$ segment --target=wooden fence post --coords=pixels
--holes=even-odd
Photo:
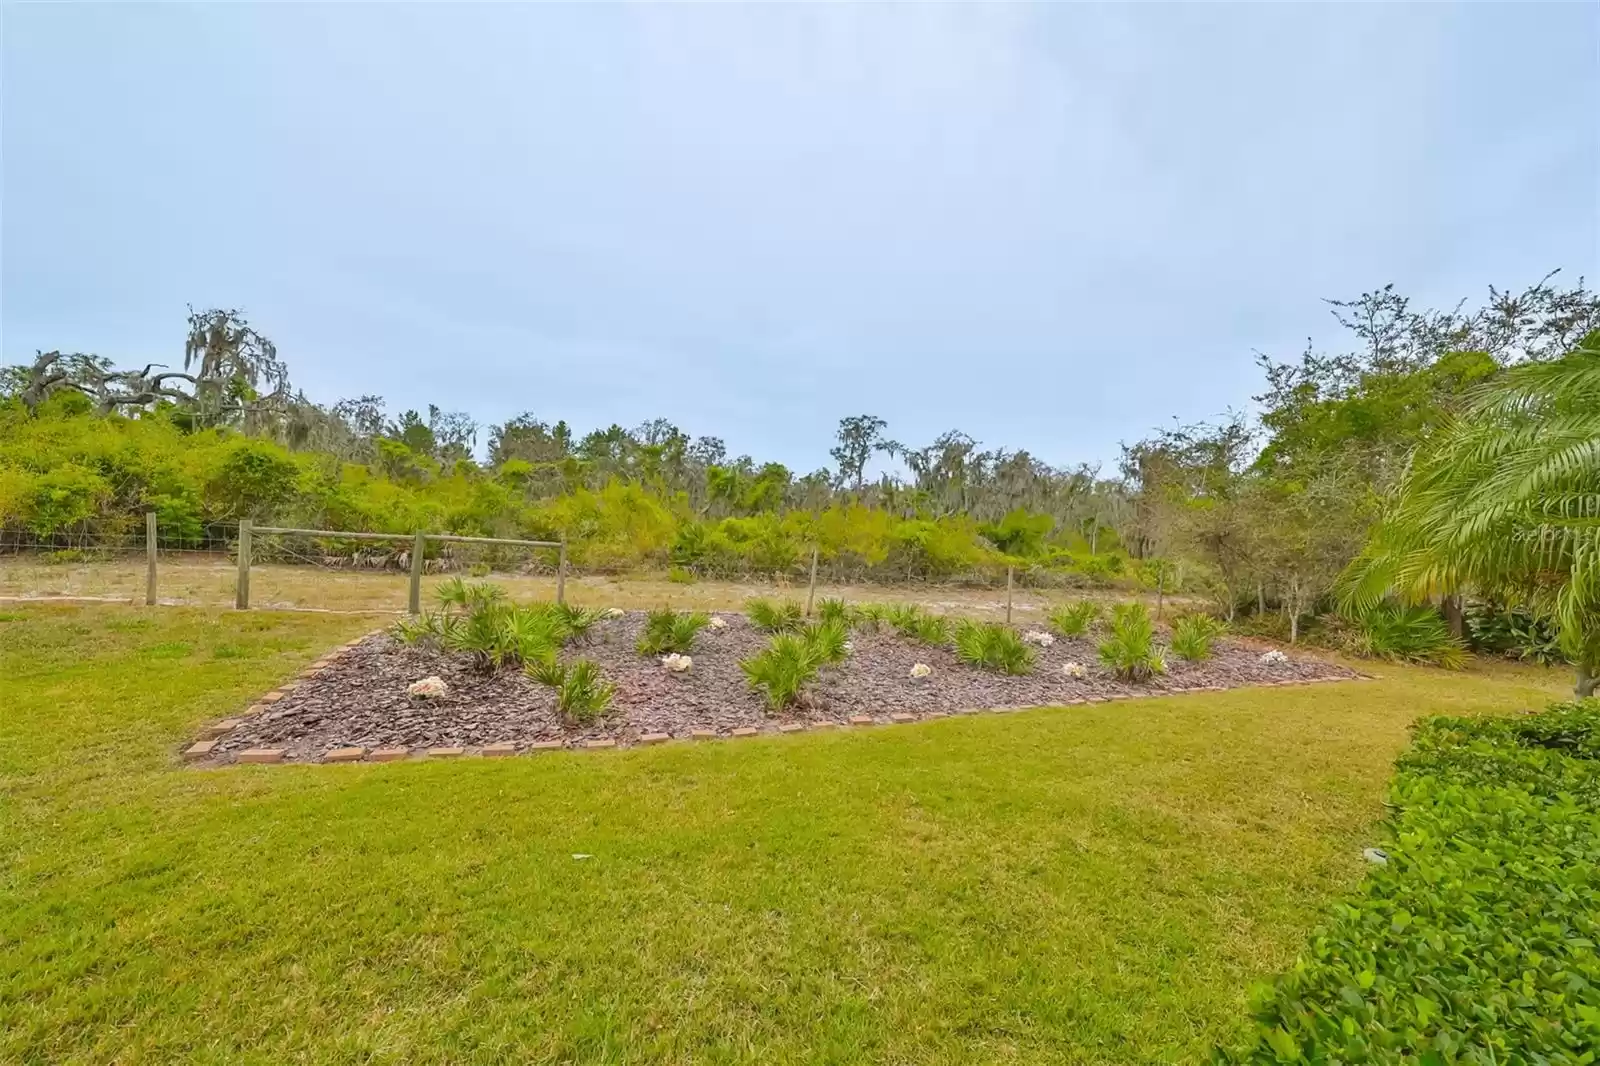
[[[1006,623],[1010,625],[1012,618],[1013,584],[1014,567],[1008,564],[1007,575],[1006,598]]]
[[[145,602],[147,606],[154,606],[157,602],[157,514],[153,512],[146,512],[147,583]]]
[[[240,610],[249,609],[251,553],[251,523],[249,519],[242,519],[240,523],[237,543],[238,563],[238,572],[236,594],[236,608]]]
[[[408,603],[408,612],[413,616],[420,615],[421,593],[421,579],[423,574],[426,540],[424,531],[419,530],[414,535],[410,566],[410,577]]]
[[[813,544],[810,566],[809,587],[805,610],[806,618],[812,615],[816,589],[818,569],[818,547]]]
[[[565,584],[567,565],[567,548],[565,535],[563,533],[560,540],[558,560],[557,589],[556,598],[558,605],[565,605]]]

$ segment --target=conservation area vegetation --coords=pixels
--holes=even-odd
[[[1454,666],[1466,648],[1578,665],[1583,692],[1596,674],[1595,567],[1600,481],[1594,384],[1600,300],[1581,283],[1565,288],[1551,277],[1519,293],[1491,290],[1483,306],[1421,311],[1390,287],[1330,305],[1350,345],[1279,361],[1263,356],[1259,416],[1170,428],[1124,447],[1118,471],[1047,463],[1026,450],[988,449],[956,429],[921,447],[891,440],[884,420],[866,414],[841,420],[828,467],[800,476],[780,464],[732,456],[720,438],[690,435],[665,419],[583,433],[530,413],[482,430],[468,414],[430,409],[389,418],[376,395],[320,404],[295,391],[278,348],[234,309],[190,313],[181,369],[115,370],[109,357],[48,352],[0,377],[0,541],[67,552],[137,530],[152,509],[168,542],[215,543],[241,519],[310,528],[568,539],[573,565],[596,572],[651,567],[683,579],[802,573],[815,547],[828,580],[998,580],[1010,566],[1023,582],[1048,586],[1124,585],[1168,593],[1210,598],[1216,616],[1247,631]]]
[[[1327,1012],[1347,1010],[1371,1047],[1414,1030],[1480,1047],[1477,1059],[1441,1051],[1440,1061],[1492,1061],[1471,1034],[1491,1033],[1497,1062],[1580,1062],[1555,1054],[1593,1006],[1593,956],[1576,921],[1594,889],[1593,766],[1565,745],[1568,728],[1516,734],[1436,732],[1388,797],[1404,809],[1381,826],[1385,783],[1418,715],[1484,716],[1547,703],[1558,690],[1551,675],[1521,664],[1481,663],[1462,673],[1382,663],[1377,681],[1215,693],[951,719],[912,726],[501,760],[188,770],[175,763],[179,746],[372,622],[328,614],[29,604],[0,616],[0,1062],[445,1063],[478,1062],[1044,1063],[1201,1061],[1213,1053],[1276,1055],[1287,1034],[1309,1058],[1354,1042],[1312,1044]],[[1507,1053],[1544,1017],[1557,1020],[1521,1047],[1548,1053],[1541,1060]],[[1389,850],[1390,865],[1371,868],[1359,856],[1368,844]],[[1281,994],[1251,988],[1290,973]],[[1476,806],[1444,816],[1451,793]],[[1567,775],[1535,784],[1543,766]]]

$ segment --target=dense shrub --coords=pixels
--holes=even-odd
[[[925,644],[937,646],[948,643],[951,635],[950,621],[945,616],[934,614],[914,604],[890,606],[885,612],[884,621],[900,635]]]
[[[568,721],[584,725],[602,716],[609,707],[615,692],[615,686],[605,680],[597,664],[590,660],[582,659],[569,664],[561,663],[551,656],[528,663],[526,671],[533,679],[555,690],[558,710]]]
[[[710,623],[710,615],[704,612],[678,612],[668,608],[648,611],[645,627],[635,647],[641,655],[686,654],[691,650],[699,631]]]
[[[1555,625],[1520,608],[1507,608],[1493,603],[1481,602],[1469,605],[1465,613],[1466,626],[1473,650],[1550,665],[1565,663],[1567,658],[1560,647],[1559,634]]]
[[[65,392],[30,416],[18,402],[0,400],[0,531],[59,542],[138,535],[146,510],[155,510],[166,542],[230,536],[240,519],[283,526],[391,533],[434,532],[547,540],[566,537],[571,565],[592,572],[673,567],[676,579],[801,573],[814,545],[826,580],[1002,580],[1010,559],[965,515],[909,517],[852,501],[789,511],[782,484],[757,478],[729,506],[762,512],[711,517],[704,506],[652,479],[620,476],[593,483],[577,457],[547,464],[509,458],[497,469],[483,469],[468,460],[443,464],[394,439],[376,441],[370,464],[353,462],[220,429],[193,430],[158,412],[136,418],[95,416]],[[1045,585],[1068,583],[1086,574],[1116,574],[1126,566],[1120,554],[1081,555],[1067,546],[1071,539],[1058,530],[1048,548],[1033,559],[1027,577]],[[999,525],[1013,531],[1043,528],[1039,517],[1017,514]],[[324,540],[280,544],[307,555],[333,554]],[[271,546],[259,543],[257,553],[267,559]]]
[[[823,622],[836,622],[847,627],[854,623],[857,614],[841,599],[835,598],[824,598],[817,605],[817,618]]]
[[[836,620],[822,620],[803,629],[801,634],[807,643],[819,665],[830,665],[839,663],[847,657],[849,649],[849,628],[843,621]]]
[[[806,687],[814,679],[821,664],[815,647],[803,634],[784,632],[776,635],[765,649],[739,663],[751,688],[762,692],[770,708],[776,711],[800,702]]]
[[[1466,652],[1462,642],[1453,637],[1445,620],[1432,607],[1383,605],[1360,616],[1358,630],[1350,641],[1350,650],[1363,656],[1458,669],[1465,664]]]
[[[1142,603],[1127,603],[1114,606],[1107,636],[1099,645],[1098,652],[1101,662],[1119,678],[1129,681],[1144,681],[1157,674],[1166,673],[1166,663],[1155,645],[1155,628],[1148,610]]]
[[[1257,1000],[1251,1042],[1215,1055],[1228,1063],[1529,1064],[1593,1062],[1600,1036],[1600,820],[1600,701],[1589,700],[1521,718],[1431,719],[1418,728],[1412,748],[1402,757],[1388,798],[1393,814],[1381,833],[1386,864],[1371,866],[1359,895],[1336,909],[1294,968]]]
[[[1211,658],[1213,641],[1227,628],[1222,622],[1209,615],[1196,613],[1182,616],[1174,623],[1171,642],[1172,653],[1186,660],[1198,662]]]
[[[794,601],[785,601],[777,603],[762,599],[751,599],[746,602],[746,610],[748,618],[755,627],[767,633],[796,632],[805,626],[804,610],[802,605]]]
[[[1072,638],[1084,636],[1101,614],[1101,607],[1097,602],[1090,600],[1084,600],[1059,606],[1050,611],[1049,620],[1052,627],[1062,636]]]
[[[954,639],[956,655],[963,663],[1009,675],[1031,674],[1035,663],[1035,652],[1013,629],[1006,625],[962,620],[955,626]]]

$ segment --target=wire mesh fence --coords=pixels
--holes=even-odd
[[[422,609],[434,603],[437,585],[454,577],[494,581],[520,601],[568,599],[586,606],[734,610],[753,597],[809,601],[835,597],[854,602],[912,602],[945,612],[1027,621],[1040,618],[1063,598],[1093,595],[1125,600],[1128,591],[1063,588],[1018,571],[1008,587],[1007,574],[952,581],[870,581],[823,560],[812,583],[809,557],[789,569],[749,575],[705,576],[681,571],[595,570],[563,564],[559,543],[430,535],[425,538],[419,573],[413,576],[416,534],[361,534],[256,526],[251,530],[247,596],[250,608],[397,613],[413,608],[412,589]],[[67,535],[38,537],[25,530],[0,530],[0,600],[72,598],[218,607],[239,606],[239,525],[215,525],[179,534],[159,527],[136,534],[124,528],[76,530]]]

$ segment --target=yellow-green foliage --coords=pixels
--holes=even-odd
[[[590,571],[677,567],[685,578],[805,572],[814,543],[824,570],[836,578],[894,580],[1003,575],[1008,560],[967,516],[909,518],[854,502],[839,502],[818,510],[776,511],[716,518],[697,511],[684,494],[668,492],[655,483],[615,479],[598,488],[584,487],[573,477],[516,459],[493,471],[465,461],[447,465],[411,452],[397,440],[379,440],[377,459],[371,467],[222,430],[187,431],[159,414],[134,419],[85,413],[80,397],[62,393],[31,416],[16,402],[0,403],[0,529],[63,541],[139,535],[146,510],[156,510],[163,538],[199,540],[209,534],[227,536],[239,521],[373,533],[426,531],[533,539],[566,538],[572,565]],[[1040,564],[1044,570],[1086,571],[1071,553],[1062,550]]]

